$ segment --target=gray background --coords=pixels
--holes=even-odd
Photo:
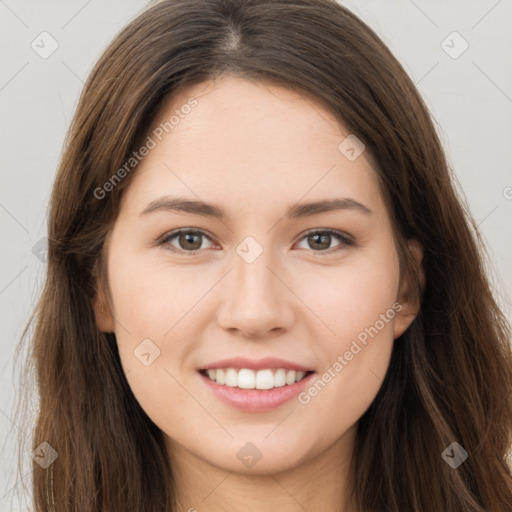
[[[16,436],[28,437],[29,429],[17,420],[13,408],[19,399],[16,376],[20,372],[13,359],[16,344],[42,287],[45,269],[44,258],[32,249],[46,234],[47,205],[65,134],[84,81],[101,52],[116,33],[143,8],[146,2],[140,0],[76,1],[0,0],[0,40],[2,60],[0,70],[0,134],[1,154],[0,223],[2,236],[0,286],[1,337],[0,342],[0,511],[20,510],[15,493],[22,487],[16,471]],[[410,0],[341,1],[377,31],[404,66],[417,85],[438,124],[439,132],[463,194],[482,233],[489,252],[489,269],[497,299],[510,319],[512,288],[512,174],[510,168],[512,156],[512,72],[507,52],[512,46],[512,0],[459,0],[450,2]],[[45,30],[59,45],[54,53],[44,59],[31,47],[32,41],[40,53],[51,49],[52,40],[40,34]],[[24,457],[23,483],[30,486],[30,451]]]

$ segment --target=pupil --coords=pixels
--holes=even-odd
[[[193,244],[193,241],[190,240],[191,236],[192,238],[194,237],[198,238],[199,235],[191,233],[188,233],[181,236],[185,239],[186,244],[191,243]],[[191,247],[194,249],[199,248],[201,244],[199,242],[199,247]]]
[[[330,235],[326,234],[316,234],[311,237],[316,240],[315,241],[314,243],[320,243],[321,245],[321,242],[316,239],[324,239],[324,247],[321,248],[328,248],[330,244],[328,241],[325,246],[325,240],[329,241],[330,237]]]

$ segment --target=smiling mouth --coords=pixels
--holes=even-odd
[[[206,369],[198,370],[201,374],[217,384],[235,388],[244,389],[271,390],[270,389],[289,386],[302,380],[314,372],[312,371],[302,371],[290,370],[283,368],[254,370],[245,368],[238,369],[234,368],[219,368],[215,369]]]

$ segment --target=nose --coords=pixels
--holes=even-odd
[[[294,294],[286,283],[286,279],[267,255],[267,250],[263,252],[252,264],[247,262],[236,253],[233,258],[233,268],[221,285],[222,295],[217,315],[217,321],[222,328],[248,338],[259,339],[290,329],[294,321]]]

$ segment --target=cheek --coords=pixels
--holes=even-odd
[[[134,258],[130,261],[126,261],[116,267],[110,266],[109,281],[114,302],[114,312],[116,323],[116,338],[122,367],[129,385],[138,403],[150,418],[162,429],[183,417],[181,411],[186,411],[190,406],[190,398],[184,391],[180,384],[183,380],[180,371],[180,363],[195,346],[194,313],[196,309],[191,310],[195,303],[198,312],[200,308],[197,303],[207,290],[206,285],[202,286],[182,272],[172,272],[147,260],[143,262]]]
[[[325,334],[316,337],[317,343],[316,350],[324,365],[317,378],[298,400],[319,418],[323,416],[333,430],[347,428],[363,414],[374,399],[381,386],[388,367],[394,340],[393,335],[394,322],[400,307],[396,300],[398,281],[398,260],[391,255],[391,259],[373,258],[366,261],[360,260],[357,265],[347,266],[330,276],[329,283],[323,283],[326,291],[315,304],[317,314],[329,328],[321,330]]]
[[[133,258],[132,261],[112,268],[109,276],[114,302],[114,314],[122,332],[127,331],[138,336],[148,337],[163,340],[169,337],[172,331],[186,329],[196,310],[200,310],[200,302],[216,280],[204,280],[198,279],[198,269],[191,266],[187,268],[182,267],[174,269],[166,265],[164,260],[155,261],[150,258],[142,259]]]
[[[396,301],[399,281],[399,268],[396,254],[386,249],[386,245],[382,245],[380,250],[369,251],[360,258],[354,258],[322,275],[317,272],[310,280],[305,273],[302,279],[302,294],[310,294],[304,300],[323,321],[329,329],[323,339],[328,342],[324,348],[326,353],[332,353],[332,349],[346,351],[351,340],[378,322],[377,328],[387,335],[392,331],[393,320],[396,315],[393,305]],[[382,324],[381,315],[385,315],[385,325]]]
[[[323,424],[323,434],[328,438],[333,438],[346,431],[362,416],[374,400],[383,382],[389,363],[393,346],[393,321],[396,311],[384,303],[382,308],[361,310],[356,318],[352,317],[349,321],[343,323],[339,321],[335,326],[336,336],[322,338],[319,350],[322,356],[323,364],[316,377],[298,398],[299,403],[304,407],[303,414]],[[379,317],[382,311],[384,317]]]

